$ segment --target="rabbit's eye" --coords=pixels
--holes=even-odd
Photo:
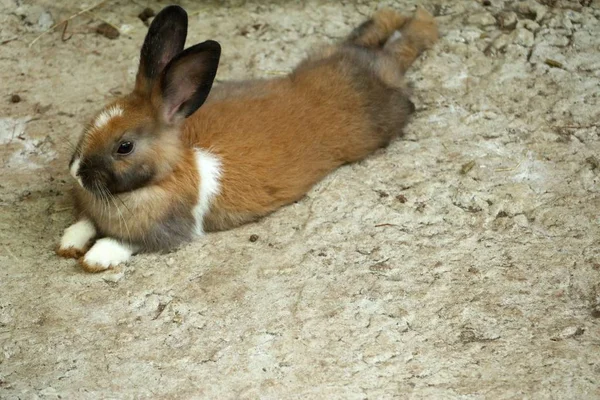
[[[133,150],[134,146],[133,142],[129,141],[124,141],[119,144],[118,150],[117,148],[117,153],[121,155],[125,155],[130,154]]]

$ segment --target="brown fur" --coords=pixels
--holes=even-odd
[[[77,249],[73,247],[68,247],[70,248],[63,249],[58,246],[55,251],[58,256],[65,258],[69,258],[78,259],[84,255],[89,250],[90,246],[86,246],[85,248],[81,249]]]
[[[387,40],[393,33],[394,31],[402,29],[405,23],[411,19],[390,9],[383,9],[376,12],[372,19],[366,21],[362,24],[349,36],[348,41],[353,44],[360,46],[374,48],[383,46]]]
[[[112,118],[107,125],[100,129],[88,127],[88,133],[84,136],[86,152],[93,153],[113,140],[122,132],[138,129],[145,131],[150,137],[151,146],[145,155],[134,154],[115,163],[115,171],[121,172],[139,160],[151,165],[155,172],[152,182],[145,187],[132,192],[127,192],[114,195],[108,194],[102,199],[79,186],[74,187],[77,210],[82,214],[90,217],[97,227],[101,236],[112,236],[143,245],[146,249],[159,249],[159,245],[152,245],[152,238],[148,237],[155,227],[156,222],[168,217],[175,208],[191,210],[197,202],[199,177],[195,164],[193,151],[182,146],[178,134],[166,131],[151,117],[154,113],[148,100],[135,92],[110,104],[107,108],[117,105],[124,109],[123,117]]]
[[[409,68],[423,51],[432,47],[438,39],[439,35],[437,27],[434,19],[428,12],[421,8],[418,8],[414,16],[402,30],[403,38],[395,42],[390,43],[385,46],[384,50],[392,55],[403,73]]]
[[[186,223],[193,219],[191,212],[197,202],[200,176],[196,168],[193,148],[203,148],[217,156],[222,164],[220,190],[204,220],[205,230],[227,229],[258,218],[302,197],[317,182],[340,165],[362,159],[400,134],[413,108],[408,98],[403,73],[419,54],[434,43],[438,34],[433,17],[420,9],[412,19],[385,9],[354,31],[344,43],[315,52],[285,78],[225,84],[214,88],[205,104],[179,126],[166,126],[161,114],[163,88],[155,85],[151,91],[144,69],[139,71],[134,92],[116,101],[124,110],[124,117],[112,119],[102,130],[91,127],[83,139],[85,152],[101,151],[107,143],[118,142],[123,132],[140,131],[140,137],[148,142],[143,151],[115,161],[114,170],[124,174],[140,163],[153,170],[152,180],[144,187],[110,195],[103,199],[78,186],[75,195],[80,212],[93,220],[100,234],[139,244],[146,250],[171,248],[189,235],[190,228],[183,229],[180,237],[170,240],[169,224]],[[402,39],[385,43],[395,30],[402,30]],[[80,260],[85,270],[98,270]]]
[[[173,170],[167,176],[151,185],[133,192],[128,192],[116,195],[103,200],[99,199],[93,194],[77,186],[74,191],[78,210],[83,214],[90,217],[95,223],[101,235],[121,238],[134,243],[139,243],[149,249],[156,249],[160,246],[151,246],[149,234],[155,227],[156,222],[168,217],[174,207],[180,207],[190,211],[198,201],[198,190],[199,176],[196,168],[192,150],[186,150]],[[99,205],[99,201],[104,203]]]
[[[108,270],[112,270],[113,268],[112,267],[106,268],[89,264],[85,261],[83,257],[82,257],[78,259],[79,266],[80,265],[84,271],[91,273],[95,273],[104,272]]]
[[[362,159],[379,147],[385,146],[393,136],[400,134],[409,114],[409,105],[403,102],[405,84],[399,66],[414,61],[413,55],[420,53],[432,44],[431,40],[421,40],[421,35],[437,39],[437,31],[430,15],[420,10],[416,16],[427,21],[410,20],[402,33],[411,41],[399,40],[398,49],[411,49],[412,53],[397,52],[376,55],[345,46],[335,48],[329,47],[310,57],[287,78],[253,83],[251,91],[241,91],[230,97],[219,93],[219,87],[215,88],[216,95],[187,121],[183,128],[185,141],[188,145],[209,148],[222,159],[224,172],[221,191],[205,221],[207,230],[227,229],[267,214],[304,196],[314,183],[342,164]],[[393,11],[385,10],[374,15],[373,23],[361,34],[353,34],[350,39],[361,45],[376,47],[397,29],[401,29],[409,19]],[[370,67],[382,78],[380,82],[364,76]],[[235,92],[233,88],[227,87],[228,93]],[[387,63],[379,62],[384,57]]]
[[[372,132],[368,116],[364,113],[365,100],[353,87],[349,79],[338,74],[338,63],[328,62],[313,69],[306,67],[288,78],[265,84],[270,86],[269,93],[262,98],[240,96],[218,102],[205,104],[184,126],[184,137],[188,145],[208,148],[222,160],[224,173],[221,183],[221,193],[216,199],[210,214],[206,217],[207,229],[226,229],[270,212],[290,202],[301,198],[315,183],[341,164],[358,160],[382,145],[381,139]]]

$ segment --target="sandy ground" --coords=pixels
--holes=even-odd
[[[62,42],[60,28],[29,44],[48,27],[94,3],[0,0],[0,82],[0,399],[72,398],[365,399],[410,398],[516,399],[527,398],[588,399],[600,398],[600,1],[538,1],[421,1],[437,15],[444,37],[410,71],[417,111],[403,138],[363,162],[337,170],[300,201],[255,224],[207,236],[172,253],[142,255],[110,274],[84,274],[73,261],[60,259],[52,253],[63,229],[73,222],[67,167],[71,147],[88,118],[112,97],[131,87],[145,27],[137,16],[147,4],[157,10],[167,3],[111,1],[70,21]],[[338,40],[378,7],[390,4],[400,10],[414,10],[414,1],[272,2],[183,3],[191,15],[189,43],[214,38],[225,48],[218,79],[268,76],[290,70],[314,44]],[[120,28],[121,36],[113,41],[93,32],[102,19]]]

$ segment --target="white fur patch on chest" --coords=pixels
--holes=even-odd
[[[115,105],[103,111],[98,115],[93,124],[95,128],[99,129],[106,125],[111,119],[117,117],[122,116],[124,111],[122,107],[118,105]]]
[[[205,149],[195,149],[196,164],[200,175],[199,198],[197,205],[194,208],[194,214],[196,221],[196,233],[200,235],[204,233],[203,222],[205,216],[209,210],[212,199],[220,192],[220,184],[222,172],[222,164],[219,158]]]

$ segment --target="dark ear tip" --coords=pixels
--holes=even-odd
[[[187,20],[188,15],[186,11],[181,7],[177,5],[171,5],[164,8],[157,14],[156,19],[161,18],[165,18],[169,19],[174,18],[184,18]]]
[[[212,50],[217,51],[220,53],[221,49],[221,45],[217,42],[213,40],[208,40],[203,43],[207,46],[207,48]]]

